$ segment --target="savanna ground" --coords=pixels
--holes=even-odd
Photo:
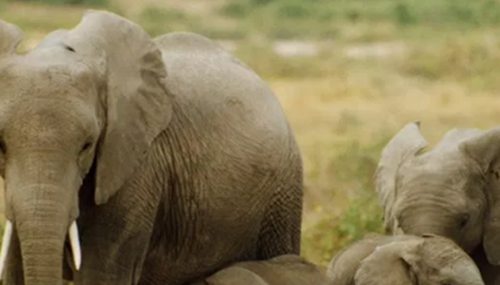
[[[306,192],[304,205],[302,255],[315,262],[325,265],[336,251],[368,232],[382,232],[381,213],[374,190],[373,177],[381,150],[395,132],[410,121],[420,120],[423,134],[433,144],[449,129],[457,126],[487,128],[500,123],[500,101],[498,79],[500,72],[500,2],[495,0],[216,0],[113,0],[101,7],[101,0],[86,0],[84,4],[65,4],[76,0],[50,0],[29,2],[0,0],[0,17],[18,25],[25,31],[26,39],[20,48],[28,49],[49,31],[59,28],[70,28],[79,22],[83,10],[89,8],[108,9],[140,23],[152,36],[171,31],[193,31],[217,40],[246,62],[268,81],[278,96],[295,132],[304,159]]]

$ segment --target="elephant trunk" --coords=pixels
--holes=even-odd
[[[27,183],[20,187],[10,187],[7,183],[9,206],[8,212],[10,217],[7,223],[0,255],[0,270],[3,270],[13,230],[17,233],[20,244],[25,285],[62,285],[63,253],[65,238],[69,232],[76,267],[78,270],[81,256],[77,227],[74,221],[76,215],[74,207],[77,193],[63,187],[45,183]]]
[[[18,236],[25,285],[62,285],[63,279],[63,255],[66,236],[70,227],[78,216],[78,189],[81,183],[81,179],[77,168],[63,156],[59,155],[57,151],[51,152],[34,152],[30,149],[23,149],[18,156],[13,156],[5,170],[6,204],[6,216],[8,220],[8,226],[12,225],[13,230]],[[3,270],[3,258],[10,244],[6,244],[0,253],[0,270]],[[72,256],[80,257],[78,238],[73,235],[78,244],[78,251]],[[10,237],[6,234],[3,241],[9,241]]]
[[[53,285],[62,284],[62,270],[63,252],[65,237],[68,231],[69,221],[70,216],[68,206],[64,192],[68,192],[67,190],[52,186],[35,184],[19,190],[26,199],[15,204],[16,206],[14,210],[15,220],[15,228],[19,238],[23,262],[23,267],[25,284],[29,285],[40,284]]]
[[[468,257],[462,258],[454,262],[454,269],[458,274],[459,280],[464,284],[477,285],[483,285],[485,284],[478,268],[475,264],[473,260]]]

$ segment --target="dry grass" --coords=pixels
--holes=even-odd
[[[344,236],[334,231],[341,219],[351,219],[345,216],[347,211],[354,201],[365,195],[372,201],[362,205],[373,208],[354,209],[356,215],[376,215],[377,211],[372,179],[373,172],[381,149],[387,140],[405,124],[415,120],[421,121],[422,132],[431,144],[437,142],[446,131],[457,126],[487,128],[499,123],[498,106],[500,106],[500,97],[493,93],[475,92],[467,90],[458,82],[425,81],[395,74],[353,70],[347,74],[332,75],[326,78],[302,80],[277,80],[270,83],[281,101],[295,132],[304,158],[305,174],[305,182],[307,191],[303,224],[304,231],[303,254],[313,261],[324,264],[331,258],[332,254],[346,244],[364,234],[369,229],[357,229],[353,236]],[[377,223],[378,216],[360,217],[372,223]],[[344,220],[348,225],[357,221]],[[357,149],[348,148],[352,145],[359,145]],[[347,177],[343,173],[347,171]],[[375,225],[375,229],[381,229]]]

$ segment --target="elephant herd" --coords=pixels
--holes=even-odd
[[[463,285],[500,284],[500,205],[495,205],[500,196],[500,130],[455,129],[447,133],[433,150],[423,151],[427,144],[421,135],[418,123],[410,123],[397,133],[383,150],[376,176],[376,187],[388,235],[370,234],[337,253],[326,268],[312,263],[300,256],[303,185],[302,159],[293,133],[280,104],[268,85],[248,66],[207,38],[193,33],[175,32],[151,38],[138,24],[108,11],[88,10],[73,29],[60,29],[50,32],[32,49],[24,53],[17,52],[24,33],[14,24],[0,20],[0,174],[5,184],[5,227],[0,257],[0,275],[4,285],[58,285],[70,281],[76,285],[230,285],[293,285],[297,284],[336,285],[370,284]]]

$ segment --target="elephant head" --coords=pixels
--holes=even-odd
[[[354,284],[359,285],[373,285],[378,284],[401,285],[413,284],[444,285],[448,284],[479,285],[484,285],[480,273],[473,260],[460,248],[453,241],[437,236],[428,236],[418,239],[413,239],[389,243],[376,248],[375,251],[366,258],[362,260],[354,277]]]
[[[73,30],[58,30],[50,34],[32,50],[25,54],[16,54],[16,48],[22,38],[22,32],[12,24],[0,21],[0,173],[5,182],[7,226],[0,260],[2,269],[11,235],[16,234],[20,242],[25,284],[62,284],[62,260],[65,238],[69,234],[77,270],[80,262],[80,250],[76,220],[79,215],[78,193],[85,178],[93,184],[95,206],[107,203],[139,166],[152,142],[168,125],[171,114],[171,96],[165,86],[166,69],[162,60],[161,52],[153,41],[138,25],[109,12],[90,10],[85,12],[81,22]]]
[[[368,236],[349,246],[334,256],[328,267],[327,273],[334,285],[373,285],[378,284],[401,285],[415,284],[438,285],[452,284],[479,285],[483,284],[480,273],[473,261],[463,250],[450,239],[430,234],[420,236],[406,235],[389,236],[381,235]]]
[[[455,129],[448,131],[434,148],[425,152],[420,151],[428,145],[420,132],[418,123],[410,123],[395,135],[383,150],[376,174],[376,188],[380,202],[384,209],[384,221],[387,230],[394,233],[421,234],[427,232],[449,237],[470,253],[482,244],[489,262],[494,265],[500,265],[500,208],[497,204],[500,193],[499,177],[500,139],[500,128],[496,127],[486,131],[475,129]]]

